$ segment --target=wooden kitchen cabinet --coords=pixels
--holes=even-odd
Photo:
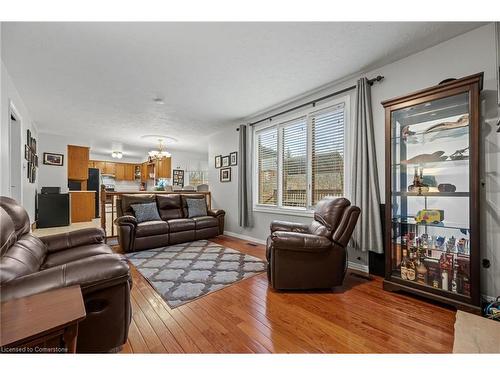
[[[95,168],[95,162],[91,160],[90,160],[88,164],[88,168]]]
[[[145,162],[141,164],[141,182],[146,182],[148,179],[148,167],[147,162]]]
[[[95,168],[99,169],[101,174],[102,174],[105,168],[105,162],[103,161],[99,161],[95,160],[94,162],[93,160],[94,165],[94,169]]]
[[[124,179],[128,181],[134,181],[135,179],[135,164],[130,164],[126,163],[128,164],[124,164]]]
[[[164,158],[155,162],[155,178],[171,178],[171,159],[170,157],[168,158]]]
[[[108,161],[104,162],[104,168],[102,172],[100,173],[110,175],[115,175],[116,173],[116,163],[112,162],[106,162]]]
[[[89,155],[89,147],[85,147],[72,145],[67,145],[68,165],[68,179],[80,181],[88,179]]]
[[[125,180],[125,164],[123,163],[115,163],[115,180]]]

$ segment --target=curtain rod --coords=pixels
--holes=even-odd
[[[350,91],[356,88],[356,84],[352,86],[348,87],[319,98],[308,102],[283,111],[273,115],[254,122],[248,124],[249,126],[253,126],[257,124],[268,120],[272,120],[274,118],[301,108],[312,104],[314,106],[318,102],[343,93]],[[377,82],[378,82],[384,79],[384,77],[380,75],[376,77],[367,81],[370,86]]]

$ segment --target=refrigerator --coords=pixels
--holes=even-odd
[[[100,203],[100,188],[101,182],[100,173],[99,169],[95,168],[89,168],[88,171],[87,190],[96,192],[95,197],[95,210],[96,218],[100,218],[100,209],[99,211]]]

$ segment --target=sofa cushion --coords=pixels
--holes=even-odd
[[[157,194],[156,198],[159,212],[161,219],[166,221],[172,219],[176,219],[183,218],[182,202],[180,194]]]
[[[13,245],[6,249],[0,258],[0,284],[3,284],[14,279],[37,272],[38,272],[45,259],[47,251],[46,245],[38,238],[30,234],[24,234]]]
[[[218,221],[216,218],[209,216],[202,216],[198,217],[192,218],[195,223],[195,228],[198,229],[208,228],[213,227],[217,227],[218,225]]]
[[[160,221],[161,219],[159,215],[157,207],[156,202],[152,202],[150,203],[132,204],[131,206],[134,212],[134,216],[136,217],[138,223],[153,221]]]
[[[195,230],[195,221],[192,219],[171,219],[173,220],[168,220],[168,224],[170,228],[170,232],[177,232]]]
[[[163,234],[167,234],[169,231],[169,224],[164,221],[159,220],[155,221],[150,221],[139,223],[136,228],[136,237],[143,237]]]
[[[187,198],[186,201],[188,209],[188,217],[191,218],[207,216],[207,207],[206,200],[204,199],[193,199]]]
[[[135,216],[132,208],[131,207],[132,204],[147,203],[156,202],[155,195],[153,194],[123,194],[120,200],[121,206],[122,216],[129,215]]]
[[[194,194],[190,193],[192,194],[181,194],[181,198],[182,204],[183,213],[184,217],[188,218],[188,210],[187,199],[202,199],[206,200],[205,195],[201,194]]]
[[[107,254],[113,254],[111,249],[108,245],[101,243],[103,244],[92,244],[79,246],[64,250],[51,253],[47,257],[41,268],[42,269],[50,268],[88,257],[96,255]]]

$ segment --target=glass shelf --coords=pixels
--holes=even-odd
[[[396,136],[391,139],[397,143],[400,143],[403,139],[403,143],[408,146],[417,146],[421,144],[432,143],[436,141],[446,142],[446,138],[450,138],[454,139],[461,138],[465,136],[469,137],[469,127],[467,126],[451,129],[445,129],[436,131],[428,132],[424,131],[416,132],[412,135],[406,136]]]
[[[394,192],[393,194],[394,196],[413,197],[469,197],[471,193],[467,192],[424,192],[420,193],[414,192]]]
[[[464,159],[454,160],[449,159],[415,163],[414,162],[410,163],[402,163],[392,164],[393,167],[407,166],[412,168],[416,166],[420,166],[424,165],[427,167],[437,167],[441,166],[445,168],[456,166],[463,167],[469,167],[469,159],[468,157]]]
[[[443,221],[439,223],[417,223],[413,216],[409,216],[407,217],[392,217],[392,224],[399,224],[414,225],[424,227],[435,227],[455,229],[464,230],[469,230],[468,225],[463,225],[460,223],[456,223],[448,221]]]

